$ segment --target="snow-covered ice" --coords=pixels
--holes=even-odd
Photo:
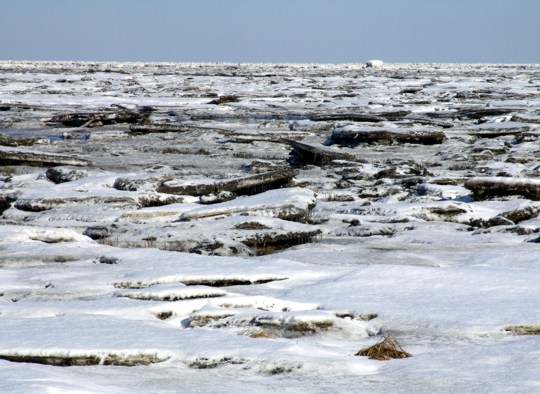
[[[218,64],[55,62],[0,62],[0,393],[255,392],[538,392],[540,388],[540,182],[540,65],[390,64],[372,61],[367,64]],[[413,357],[380,362],[354,354],[374,344],[385,333],[391,333]]]

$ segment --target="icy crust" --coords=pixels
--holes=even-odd
[[[173,301],[200,298],[219,297],[223,296],[227,293],[222,290],[196,286],[186,287],[182,287],[179,285],[156,285],[150,289],[142,291],[127,291],[117,292],[116,295],[120,297],[126,297],[131,299],[165,301]]]
[[[92,164],[91,161],[78,158],[74,156],[70,156],[54,153],[44,152],[23,148],[0,146],[0,161],[3,165],[20,164],[29,164],[38,166],[59,165],[88,166]]]
[[[84,233],[103,243],[123,247],[155,247],[161,249],[219,255],[245,255],[264,254],[290,246],[307,242],[322,232],[317,227],[292,221],[306,221],[316,202],[315,195],[312,191],[295,188],[285,188],[271,191],[248,197],[241,197],[231,201],[209,205],[178,205],[178,210],[174,210],[174,206],[168,206],[161,209],[152,209],[123,214],[113,223],[107,226],[101,225],[87,228]],[[182,213],[174,219],[172,215]]]
[[[446,134],[440,131],[427,128],[404,129],[392,127],[393,128],[371,127],[361,127],[348,125],[346,126],[338,127],[334,129],[331,135],[331,139],[334,143],[356,145],[361,143],[380,144],[387,145],[409,143],[431,145],[442,143],[446,138]]]
[[[474,194],[480,198],[486,198],[491,196],[518,195],[524,196],[536,201],[540,200],[540,179],[522,178],[498,177],[480,177],[468,180],[465,185],[472,190]]]
[[[50,228],[28,227],[4,225],[1,229],[0,234],[2,234],[2,243],[7,244],[16,243],[23,244],[27,242],[36,241],[47,243],[76,242],[85,243],[93,243],[92,239],[89,238],[74,231],[69,229],[58,229]]]
[[[109,226],[88,227],[83,233],[95,237],[97,242],[122,247],[150,247],[167,250],[217,255],[236,255],[247,256],[257,254],[267,254],[266,248],[282,249],[290,246],[307,242],[321,234],[321,230],[316,226],[261,216],[240,216],[223,218],[209,226],[208,221],[202,220],[194,222],[177,222],[162,224],[156,224],[148,223],[143,226],[139,224],[121,223],[114,223]],[[289,214],[292,210],[287,205],[286,209]]]
[[[378,329],[368,329],[368,323],[341,319],[328,312],[279,312],[241,311],[228,309],[224,310],[214,310],[208,311],[202,310],[191,315],[184,324],[188,327],[206,327],[218,329],[233,328],[241,328],[245,334],[254,338],[260,337],[265,338],[298,338],[317,334],[335,336],[347,335],[361,339],[379,333]]]
[[[315,349],[311,340],[293,350],[285,341],[250,338],[252,324],[242,319],[236,321],[234,332],[215,335],[210,331],[183,327],[179,322],[203,314],[212,307],[244,315],[263,310],[272,311],[275,321],[261,318],[267,325],[277,328],[292,325],[294,332],[310,336],[323,329],[345,338],[349,335],[343,328],[330,329],[324,322],[339,319],[329,312],[306,313],[302,311],[320,309],[319,305],[261,296],[240,296],[223,289],[201,286],[188,286],[176,281],[197,282],[210,282],[224,278],[256,281],[271,278],[283,280],[282,276],[274,274],[250,274],[254,263],[232,258],[228,260],[167,252],[159,252],[160,265],[148,264],[148,259],[157,255],[155,251],[140,252],[99,247],[107,250],[118,262],[112,265],[91,263],[84,266],[75,263],[72,273],[64,277],[71,283],[72,296],[59,298],[55,304],[49,304],[44,297],[65,294],[64,279],[57,277],[44,289],[35,278],[27,278],[29,284],[34,283],[17,304],[23,303],[36,312],[28,316],[15,304],[2,304],[3,315],[11,317],[0,322],[4,334],[0,340],[0,358],[5,360],[60,365],[142,365],[165,362],[188,368],[206,368],[213,363],[237,365],[229,360],[240,360],[243,369],[265,374],[270,365],[277,370],[284,368],[289,372],[310,373],[321,372],[318,360],[334,357],[344,373],[369,373],[377,369],[375,364],[356,359],[339,358],[339,353],[329,347],[306,363],[304,355]],[[143,290],[114,290],[111,279],[138,269],[138,280],[149,285]],[[316,277],[307,267],[288,261],[287,271],[295,270],[297,279],[309,280]],[[89,298],[82,291],[90,281],[94,282],[94,288],[100,288],[100,281],[109,282],[109,290]],[[217,277],[205,275],[217,262],[222,263],[215,267],[229,273]],[[281,271],[285,261],[277,261],[270,265],[260,264],[269,271]],[[354,332],[359,339],[368,335],[366,323],[359,323],[361,328]],[[182,275],[155,276],[164,274],[167,269],[171,272],[183,271]],[[4,297],[14,297],[16,293],[15,289],[5,292]],[[48,335],[37,334],[46,326]],[[137,305],[118,301],[126,298]],[[77,285],[82,298],[75,297]],[[159,324],[159,319],[167,319],[168,324]],[[88,269],[102,274],[88,275]],[[307,325],[311,327],[307,332],[299,330]],[[198,260],[198,264],[185,265],[192,260]],[[239,272],[235,275],[230,273],[231,268]],[[56,248],[55,244],[47,244],[49,248]],[[291,363],[295,366],[293,371],[288,368]],[[222,340],[223,346],[215,346]],[[4,280],[11,280],[3,274]],[[75,320],[77,325],[70,324]]]
[[[151,183],[144,184],[139,191],[134,191],[127,193],[123,190],[119,190],[114,187],[118,174],[101,171],[89,172],[81,178],[55,183],[49,177],[50,170],[29,175],[21,176],[14,176],[11,180],[12,189],[17,195],[17,200],[21,208],[31,211],[37,211],[74,206],[86,206],[101,203],[116,205],[124,204],[128,207],[149,205],[154,200],[154,205],[164,205],[183,201],[183,198],[157,193]]]
[[[126,222],[142,224],[153,223],[170,223],[176,221],[183,213],[200,207],[199,203],[189,203],[174,203],[157,207],[148,207],[135,210],[126,210],[117,217],[117,222],[121,223]]]
[[[180,221],[188,221],[215,217],[237,215],[255,215],[275,217],[283,219],[300,219],[307,216],[310,210],[315,207],[316,203],[315,195],[311,190],[296,188],[286,189],[273,190],[253,196],[203,207],[196,208],[181,214],[179,218]]]
[[[478,202],[446,201],[431,201],[420,203],[377,203],[367,206],[350,204],[346,207],[340,207],[334,211],[338,217],[348,218],[348,223],[355,219],[359,222],[347,227],[352,231],[362,226],[366,228],[395,229],[401,222],[401,228],[408,227],[412,230],[415,226],[419,226],[424,222],[450,222],[479,227],[512,226],[536,218],[540,210],[540,205],[535,202],[517,199],[509,201],[482,201]],[[314,214],[331,218],[333,215],[327,213],[327,208],[322,207]],[[387,235],[393,235],[397,230],[388,230]]]

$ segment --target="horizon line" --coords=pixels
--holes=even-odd
[[[235,61],[176,61],[154,60],[149,61],[141,60],[60,60],[45,60],[41,59],[37,60],[23,59],[0,59],[0,63],[13,63],[17,62],[26,63],[120,63],[143,64],[190,64],[211,65],[213,64],[220,65],[364,65],[369,62],[379,60],[383,62],[383,65],[407,65],[420,64],[425,65],[429,64],[438,65],[450,64],[455,65],[461,64],[466,65],[540,65],[540,62],[467,62],[453,61],[447,62],[437,61],[421,62],[423,61],[401,62],[386,62],[380,59],[369,59],[364,61],[352,62],[304,62],[282,61],[272,61],[268,62],[262,61],[253,62]]]

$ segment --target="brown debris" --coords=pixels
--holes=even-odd
[[[403,349],[396,339],[390,334],[386,333],[377,343],[370,347],[362,349],[354,355],[361,356],[366,356],[371,359],[380,360],[386,360],[404,358],[412,357],[412,355]]]
[[[515,335],[540,335],[540,324],[523,324],[519,325],[514,325],[505,327],[503,330],[508,333]]]
[[[257,331],[248,335],[250,338],[257,339],[272,339],[276,338],[276,335],[273,333],[268,331],[262,330],[258,330],[260,331]]]

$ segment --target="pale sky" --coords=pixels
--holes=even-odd
[[[213,62],[295,62],[354,63],[376,58],[388,62],[540,63],[540,0],[266,0],[0,0],[0,60],[79,60]]]

